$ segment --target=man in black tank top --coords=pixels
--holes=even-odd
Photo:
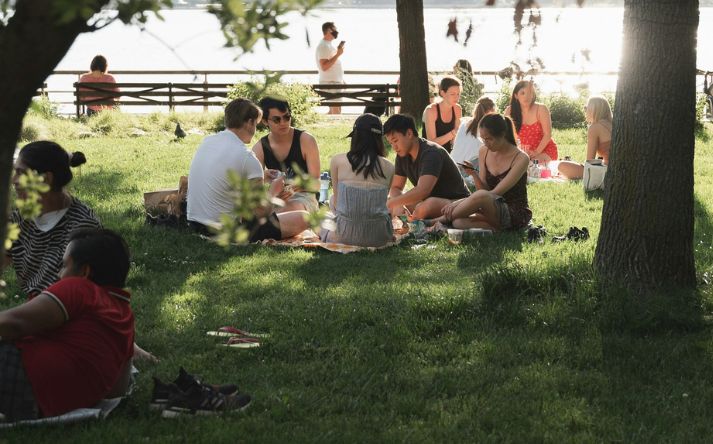
[[[291,111],[288,102],[266,96],[258,103],[263,112],[263,123],[269,128],[270,132],[259,140],[253,147],[253,152],[266,170],[266,180],[273,180],[276,170],[284,173],[287,180],[293,179],[298,173],[307,174],[315,180],[319,180],[320,168],[320,158],[317,143],[313,136],[306,132],[295,128],[292,124]],[[306,190],[293,189],[278,196],[286,203],[277,213],[296,210],[316,211],[318,209],[317,194]]]

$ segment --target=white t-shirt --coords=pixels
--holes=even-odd
[[[456,135],[452,151],[450,154],[452,158],[455,162],[462,162],[466,160],[471,161],[478,156],[479,150],[483,143],[478,138],[467,132],[467,129],[472,119],[473,118],[461,119],[461,123]]]
[[[343,74],[344,74],[341,62],[341,57],[337,59],[333,65],[328,70],[324,71],[321,68],[320,59],[331,59],[337,52],[337,48],[329,41],[322,39],[316,49],[316,60],[319,73],[319,83],[343,83]]]
[[[208,226],[218,227],[220,223],[220,215],[229,213],[234,209],[234,204],[229,195],[230,187],[227,175],[229,170],[235,171],[239,176],[249,179],[263,179],[263,168],[256,156],[234,133],[227,129],[217,134],[206,137],[196,152],[192,160],[189,173],[189,184],[187,200],[187,219]]]

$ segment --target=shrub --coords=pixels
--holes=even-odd
[[[463,110],[463,116],[470,116],[472,113],[476,102],[483,94],[484,85],[478,82],[476,78],[471,73],[457,68],[456,73],[456,77],[462,82],[462,89],[459,103]]]
[[[58,116],[57,109],[57,105],[50,101],[48,97],[44,95],[33,99],[30,105],[29,112],[30,113],[37,115],[46,119],[50,119]]]
[[[586,103],[586,99],[578,98],[572,98],[562,95],[557,94],[544,98],[544,102],[548,107],[550,111],[552,120],[552,126],[557,129],[576,128],[586,126],[585,120],[584,107]]]
[[[500,90],[497,97],[496,103],[497,111],[503,114],[507,106],[509,106],[512,93],[512,87],[510,79],[506,79],[501,86]]]
[[[302,125],[316,121],[316,114],[313,107],[319,98],[310,85],[297,83],[283,83],[279,81],[272,81],[268,80],[267,87],[264,82],[254,81],[236,83],[230,90],[228,94],[228,99],[231,100],[238,98],[246,98],[256,103],[263,97],[268,96],[273,96],[285,100],[289,103],[293,120],[293,125]]]
[[[706,109],[708,101],[707,99],[707,95],[702,93],[697,93],[696,110],[696,115],[695,130],[697,136],[703,136],[705,133]]]

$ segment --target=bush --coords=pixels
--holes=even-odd
[[[30,105],[29,112],[30,113],[37,115],[46,119],[50,119],[58,116],[57,109],[57,105],[50,101],[47,96],[44,95],[33,99]]]
[[[476,102],[483,94],[484,85],[478,82],[476,78],[471,73],[457,68],[456,77],[462,82],[462,89],[459,103],[463,110],[463,116],[470,116],[472,113]]]
[[[544,98],[544,102],[550,110],[553,127],[558,129],[577,128],[586,126],[584,108],[586,104],[586,99],[578,98],[572,98],[559,94]]]
[[[231,100],[238,98],[246,98],[256,103],[262,98],[266,96],[273,96],[287,101],[290,106],[294,126],[307,124],[316,121],[316,114],[314,110],[314,104],[318,101],[319,97],[314,91],[311,86],[306,84],[274,82],[268,81],[267,87],[264,82],[254,81],[237,83],[230,90],[228,94],[228,99]]]
[[[498,113],[504,113],[505,109],[509,106],[512,93],[512,87],[510,79],[505,79],[503,83],[498,94],[496,101],[496,105]]]
[[[707,95],[702,93],[697,93],[696,110],[696,117],[695,130],[697,136],[701,136],[705,134],[706,109],[708,102]]]

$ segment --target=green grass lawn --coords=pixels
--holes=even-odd
[[[344,442],[709,442],[713,433],[713,332],[709,328],[639,333],[604,327],[590,265],[599,231],[602,198],[585,196],[579,183],[530,185],[528,191],[535,223],[545,225],[551,234],[564,234],[571,225],[589,227],[594,239],[583,243],[527,244],[522,234],[506,233],[455,247],[442,240],[419,249],[405,245],[373,253],[342,255],[321,251],[247,246],[225,250],[185,232],[144,225],[142,192],[177,185],[202,137],[196,134],[176,143],[168,131],[143,137],[57,138],[66,149],[83,151],[88,159],[70,190],[95,209],[106,226],[122,233],[131,245],[134,260],[129,280],[136,320],[137,342],[161,358],[158,364],[141,364],[137,390],[109,419],[70,426],[19,430],[0,434],[0,442]],[[255,398],[247,412],[213,418],[164,419],[148,409],[152,375],[172,381],[180,365],[211,382],[234,382]],[[698,140],[696,155],[696,260],[699,274],[711,273],[713,266],[710,213],[713,209],[713,141]],[[262,348],[249,350],[222,349],[204,332],[225,325],[272,334]],[[324,170],[331,155],[348,149],[349,123],[322,121],[307,127],[319,140]],[[562,155],[583,158],[585,130],[554,131]],[[19,302],[10,270],[10,296],[0,307],[9,307]],[[701,289],[702,303],[710,312],[712,290],[707,285]]]

